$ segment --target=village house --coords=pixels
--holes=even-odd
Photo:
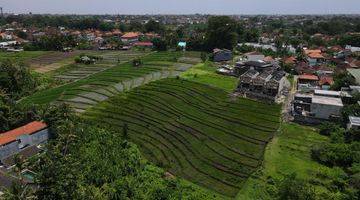
[[[245,53],[244,55],[246,60],[249,61],[257,61],[262,60],[266,57],[264,55],[258,52],[254,51],[254,52]]]
[[[329,90],[331,86],[331,84],[332,86],[334,82],[333,77],[327,76],[321,76],[319,81],[319,85],[322,90]]]
[[[320,89],[318,83],[319,83],[319,79],[318,76],[310,74],[302,74],[304,75],[299,75],[298,78],[297,90],[303,92],[311,92],[315,90],[316,89]]]
[[[92,41],[90,42],[95,41],[96,37],[95,33],[91,32],[89,32],[85,34],[85,39],[88,41]]]
[[[243,61],[236,62],[235,68],[234,70],[235,74],[239,77],[240,76],[244,73],[250,69],[253,69],[257,71],[257,72],[261,72],[265,69],[273,67],[280,67],[275,64],[277,63],[269,63],[262,60],[257,60],[255,61],[247,61],[243,62]]]
[[[7,33],[3,32],[5,33],[0,33],[0,36],[2,40],[13,40],[14,38],[14,37],[11,33]]]
[[[45,142],[49,139],[49,131],[46,124],[38,121],[34,121],[23,126],[4,133],[0,134],[0,161],[4,164],[3,162],[8,158],[27,149]]]
[[[315,66],[321,64],[325,62],[325,58],[322,54],[322,51],[319,49],[312,50],[304,49],[304,53],[306,56],[308,62],[310,66]]]
[[[342,99],[339,97],[334,97],[334,95],[337,96],[337,94],[328,91],[326,92],[319,92],[318,90],[317,94],[312,94],[296,93],[294,97],[293,106],[293,112],[295,120],[304,121],[311,123],[319,123],[323,120],[332,120],[340,118],[341,112],[343,105]]]
[[[282,61],[285,65],[294,66],[295,65],[297,61],[296,57],[292,56],[288,57],[287,57],[282,60]]]
[[[232,52],[230,50],[224,49],[217,49],[217,48],[213,50],[214,62],[219,62],[228,61],[232,60]]]
[[[239,83],[236,91],[248,97],[257,99],[262,100],[271,101],[275,101],[281,96],[281,92],[284,90],[286,82],[285,72],[282,70],[280,68],[277,64],[267,63],[263,61],[249,61],[242,63],[238,63],[235,67],[235,72],[239,77]]]
[[[122,42],[127,43],[131,43],[138,42],[139,40],[140,34],[136,32],[129,32],[127,33],[126,33],[122,36],[121,37]]]
[[[349,50],[353,53],[360,52],[360,47],[350,46],[352,45],[348,45],[344,48],[348,50]]]

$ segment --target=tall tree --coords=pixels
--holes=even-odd
[[[227,16],[216,16],[214,17],[210,17],[208,21],[208,26],[206,34],[206,39],[208,46],[209,50],[213,49],[214,48],[224,48],[232,50],[235,46],[237,42],[237,37],[236,28],[237,26],[235,20],[234,20]]]

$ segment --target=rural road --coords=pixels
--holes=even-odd
[[[284,122],[288,122],[293,120],[293,116],[291,114],[292,106],[292,102],[294,98],[294,96],[296,92],[297,81],[298,77],[295,75],[294,74],[294,79],[290,90],[283,105],[282,112],[283,120]]]

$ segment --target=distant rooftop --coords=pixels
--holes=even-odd
[[[298,79],[305,80],[311,80],[315,81],[320,80],[317,78],[319,77],[315,75],[303,74],[302,76],[301,74],[298,78]]]

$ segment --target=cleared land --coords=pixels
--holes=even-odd
[[[74,64],[67,66],[63,69],[55,70],[53,74],[58,74],[53,77],[61,80],[68,81],[74,81],[85,78],[91,75],[102,71],[115,66],[121,64],[128,62],[134,58],[143,56],[145,54],[144,52],[124,51],[110,51],[112,52],[90,53],[91,54],[103,57],[103,59],[91,65],[79,64]]]
[[[237,197],[238,200],[247,199],[270,199],[265,192],[268,186],[269,182],[278,181],[282,179],[286,175],[296,173],[298,178],[306,180],[314,186],[317,193],[321,193],[327,191],[329,192],[332,185],[331,179],[338,176],[344,172],[338,168],[330,168],[313,161],[310,156],[311,147],[317,144],[326,142],[329,138],[319,135],[315,129],[308,127],[290,123],[285,123],[281,125],[281,131],[275,135],[274,139],[268,144],[264,157],[264,163],[261,170],[250,178],[249,179]],[[335,196],[340,194],[333,194]]]
[[[204,62],[206,63],[200,63],[196,65],[182,74],[181,77],[185,79],[205,84],[221,88],[228,92],[233,92],[235,89],[238,83],[238,79],[235,77],[221,75],[216,73],[216,69],[217,69],[213,64],[209,62]]]
[[[71,52],[49,52],[45,54],[28,60],[28,62],[33,70],[40,73],[46,73],[60,68],[70,64],[74,62],[74,57],[88,51],[73,51]]]
[[[229,100],[228,93],[221,89],[190,81],[175,78],[156,81],[134,89],[122,95],[116,96],[87,111],[83,116],[94,122],[98,122],[103,125],[107,124],[121,130],[124,124],[128,125],[129,130],[128,137],[139,146],[147,158],[175,175],[229,197],[235,197],[246,180],[262,163],[265,146],[273,136],[274,132],[278,129],[280,116],[280,105],[270,105],[244,99],[233,101]]]
[[[77,81],[73,82],[54,88],[48,90],[40,91],[22,101],[24,103],[44,104],[56,101],[66,102],[73,106],[77,111],[82,112],[93,105],[119,93],[152,81],[177,75],[192,66],[192,64],[175,62],[182,56],[182,52],[158,52],[142,57],[143,65],[139,67],[133,67],[131,63],[120,64],[106,69],[97,73],[95,73]]]

